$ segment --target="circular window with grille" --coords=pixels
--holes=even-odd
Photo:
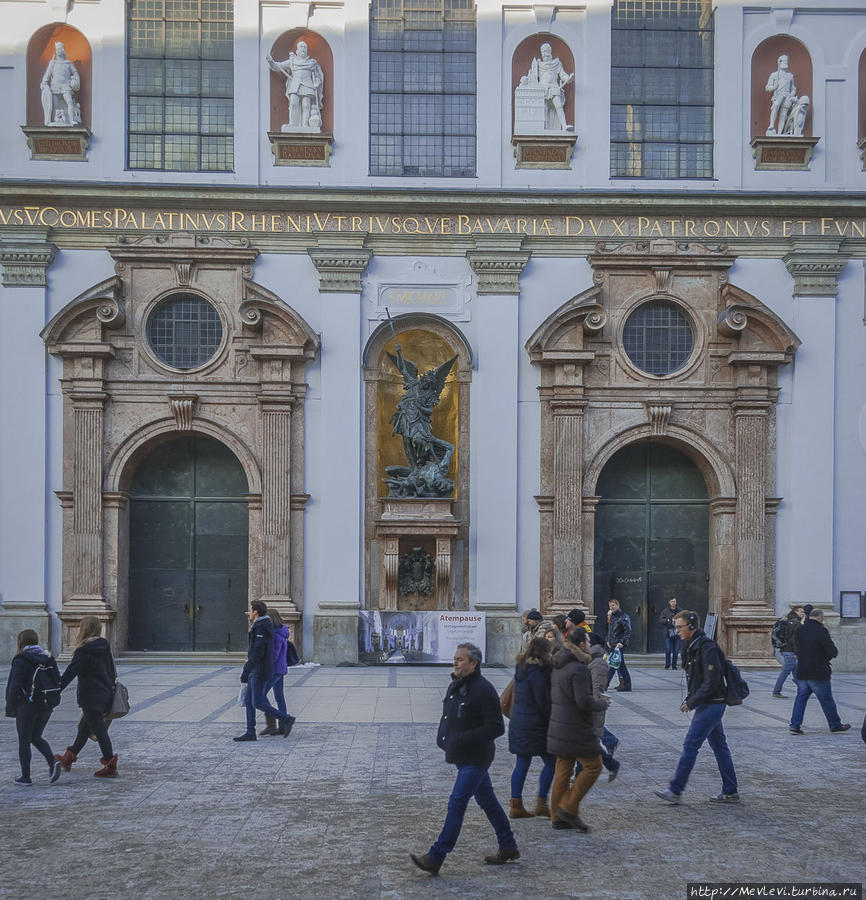
[[[147,336],[149,345],[160,361],[176,369],[187,370],[202,366],[212,359],[219,349],[223,335],[223,326],[219,315],[214,307],[206,300],[194,294],[175,294],[158,304],[149,317],[147,325]]]
[[[677,305],[667,300],[653,300],[638,306],[627,319],[622,332],[623,347],[628,357],[637,368],[648,374],[661,376],[675,373],[684,367],[691,356],[695,342],[694,332],[690,321]]]

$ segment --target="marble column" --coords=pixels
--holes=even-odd
[[[361,452],[361,358],[360,313],[362,277],[372,253],[359,246],[319,246],[308,251],[320,278],[321,336],[321,436],[322,470],[327,473],[316,501],[320,508],[321,551],[318,581],[320,598],[314,620],[314,659],[323,664],[357,661],[358,645],[357,635],[362,577],[361,559],[363,514]]]
[[[13,367],[16,375],[0,382],[0,432],[5,437],[0,458],[0,664],[8,662],[15,653],[15,638],[22,629],[33,628],[44,645],[51,646],[45,572],[47,554],[46,523],[49,501],[47,496],[46,361],[44,345],[39,336],[46,316],[46,271],[57,249],[45,240],[45,233],[36,233],[0,240],[0,263],[3,267],[0,294],[0,351],[11,373]]]
[[[553,517],[553,600],[547,615],[564,614],[576,606],[581,606],[582,554],[581,529],[583,514],[582,479],[582,448],[583,410],[585,403],[555,402],[551,403],[553,416],[553,486],[555,499]]]

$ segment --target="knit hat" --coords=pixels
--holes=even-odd
[[[533,621],[542,621],[543,617],[541,613],[534,609],[527,614],[526,619]]]
[[[576,625],[578,625],[585,621],[585,615],[583,611],[579,609],[575,608],[567,612],[567,617],[570,621]]]
[[[814,608],[814,606],[810,604],[805,604],[803,608],[805,617],[808,619],[811,615]]]

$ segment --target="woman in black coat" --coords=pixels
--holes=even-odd
[[[30,628],[19,633],[17,640],[17,652],[11,663],[6,689],[6,716],[15,718],[18,737],[19,758],[21,775],[13,781],[18,786],[32,786],[31,771],[31,744],[45,759],[49,767],[49,780],[53,783],[59,778],[61,769],[42,734],[53,708],[39,705],[31,700],[34,676],[38,667],[42,666],[52,669],[59,680],[59,673],[54,658],[40,646],[37,633]]]
[[[75,740],[62,756],[56,756],[64,771],[69,771],[91,733],[95,735],[101,750],[103,768],[93,774],[98,777],[116,777],[118,756],[113,752],[104,717],[110,708],[113,700],[116,672],[110,647],[107,641],[101,637],[101,624],[95,616],[84,616],[81,621],[79,633],[72,660],[63,673],[61,680],[61,688],[65,688],[73,679],[78,678],[77,701],[82,713]]]
[[[510,819],[523,818],[535,815],[550,817],[550,810],[547,800],[554,774],[556,759],[547,750],[546,744],[551,705],[550,684],[552,664],[551,643],[542,636],[531,640],[525,652],[518,656],[514,677],[514,691],[508,735],[510,751],[516,758],[511,780]],[[540,756],[545,763],[539,778],[537,802],[533,814],[523,807],[522,794],[533,756]]]

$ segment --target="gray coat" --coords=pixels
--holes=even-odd
[[[591,678],[593,695],[594,699],[600,699],[602,693],[606,691],[607,684],[608,666],[603,658],[604,648],[600,645],[590,646],[590,653],[592,660],[588,666]],[[602,737],[605,723],[606,709],[593,713],[593,726],[598,738]]]
[[[588,665],[592,658],[588,652],[567,641],[555,655],[551,691],[552,708],[547,741],[548,752],[562,758],[593,758],[600,754],[598,738],[594,728],[593,713],[606,709],[605,701],[594,699],[590,673]]]

